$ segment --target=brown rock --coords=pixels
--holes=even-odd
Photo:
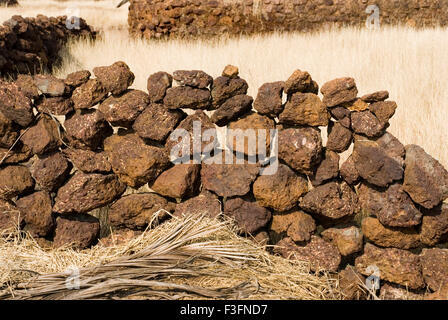
[[[13,232],[17,230],[22,227],[24,223],[23,220],[23,216],[14,204],[13,202],[1,199],[0,200],[0,235],[7,234],[12,231]]]
[[[344,270],[342,270],[338,273],[339,287],[343,295],[345,300],[363,300],[367,298],[367,293],[364,287],[365,281],[365,277],[359,274],[352,266],[348,265]]]
[[[9,148],[1,148],[0,146],[0,159],[3,159],[2,164],[14,164],[22,162],[27,160],[31,158],[32,157],[32,153],[30,149],[22,143],[18,142],[11,151]]]
[[[43,97],[35,102],[38,111],[44,113],[52,115],[66,115],[74,110],[73,106],[73,102],[70,98],[60,97],[47,97],[43,96]]]
[[[65,94],[69,92],[69,90],[65,84],[63,80],[57,78],[51,75],[36,75],[32,78],[34,78],[34,84],[42,94],[53,97],[63,96]]]
[[[231,121],[249,112],[252,108],[253,98],[247,95],[238,95],[228,99],[212,114],[211,121],[219,126],[225,126]]]
[[[409,194],[413,201],[428,209],[430,209],[438,205],[443,201],[448,198],[448,172],[440,163],[429,155],[420,147],[416,145],[407,145],[406,150],[405,169],[404,176],[403,189]]]
[[[86,249],[97,242],[100,232],[100,223],[98,219],[87,214],[76,214],[78,215],[60,216],[56,218],[56,227],[54,241],[54,247],[69,246],[75,249]]]
[[[152,74],[148,79],[147,84],[147,88],[149,95],[151,103],[161,102],[165,96],[167,89],[171,88],[173,79],[171,75],[165,72],[159,72]]]
[[[423,216],[420,234],[420,241],[424,244],[429,246],[433,246],[442,241],[448,234],[448,204],[443,204],[430,210]]]
[[[333,243],[338,249],[342,256],[346,256],[362,251],[363,247],[363,235],[360,229],[353,226],[352,227],[342,228],[331,228],[324,230],[321,234],[322,238],[327,241]]]
[[[419,225],[422,220],[422,214],[416,207],[409,196],[403,191],[402,185],[397,183],[392,185],[385,190],[381,190],[370,187],[366,184],[362,184],[358,191],[359,199],[360,209],[370,215],[376,216],[383,225],[391,227],[410,227]]]
[[[169,135],[175,128],[177,126],[184,116],[183,112],[179,110],[168,110],[163,105],[152,103],[137,117],[132,127],[141,138],[148,139],[162,143],[164,143]]]
[[[357,204],[357,196],[350,187],[345,182],[339,183],[335,182],[331,182],[314,188],[303,197],[300,202],[300,207],[309,212],[319,216],[325,220],[336,221],[343,218],[352,216],[355,212]]]
[[[246,81],[240,78],[231,78],[222,76],[214,79],[212,86],[211,95],[213,102],[213,106],[215,107],[219,106],[223,103],[228,99],[234,96],[243,94],[247,94],[248,85]]]
[[[103,100],[107,96],[108,90],[96,79],[90,79],[85,83],[76,88],[73,92],[72,97],[75,109],[87,109],[92,107]]]
[[[14,122],[23,127],[27,127],[34,120],[34,116],[32,110],[31,100],[20,89],[16,84],[12,83],[2,83],[0,87],[0,111],[4,117]]]
[[[322,140],[319,128],[313,128],[305,127],[303,128],[292,128],[279,130],[278,145],[278,157],[295,170],[301,173],[310,174],[318,163],[321,161],[322,155]]]
[[[59,125],[56,121],[48,117],[42,117],[37,124],[29,128],[22,136],[21,140],[25,145],[29,147],[33,154],[41,155],[47,153],[57,150],[62,144],[61,137],[60,139]]]
[[[332,151],[327,150],[323,159],[319,165],[316,168],[314,172],[311,176],[310,179],[313,186],[317,186],[327,181],[338,177],[339,173],[339,162],[340,158],[338,154]]]
[[[263,247],[264,246],[268,245],[270,240],[269,235],[266,231],[261,231],[259,232],[251,238],[256,244]]]
[[[127,127],[132,126],[132,124],[139,114],[149,106],[149,96],[145,92],[138,90],[128,90],[118,95],[108,97],[107,99],[102,102],[98,109],[102,112],[106,120],[114,126]]]
[[[368,270],[369,267],[374,266],[379,269],[381,279],[400,285],[407,286],[411,289],[418,289],[424,287],[424,282],[421,270],[420,260],[418,256],[408,251],[394,248],[382,249],[368,243],[365,246],[363,255],[355,259],[355,266],[357,271],[366,276],[370,276],[372,271]]]
[[[103,237],[99,239],[99,242],[102,247],[114,247],[124,245],[135,239],[142,234],[142,231],[131,230],[127,229],[122,229],[124,230],[113,230],[113,232],[109,235],[107,237]]]
[[[162,173],[155,181],[151,188],[153,190],[160,195],[177,199],[183,199],[183,198],[195,195],[198,191],[200,186],[200,170],[201,166],[198,164],[178,164]]]
[[[211,105],[211,97],[209,89],[201,89],[185,86],[180,86],[167,89],[166,94],[163,100],[164,105],[169,109],[173,110],[174,109],[186,108],[189,109],[210,109]]]
[[[8,149],[12,146],[19,136],[19,128],[15,123],[14,125],[13,121],[4,116],[2,112],[0,112],[0,147],[8,148]]]
[[[0,169],[0,198],[7,199],[11,199],[17,196],[28,192],[34,189],[34,182],[29,171],[27,167],[18,165],[12,165]]]
[[[379,136],[383,134],[386,127],[386,123],[381,122],[374,114],[367,110],[360,112],[353,112],[351,115],[351,122],[352,128],[355,133],[362,134],[368,137],[375,137]]]
[[[305,93],[306,92],[311,92],[309,91],[313,86],[312,79],[309,73],[305,71],[297,70],[288,78],[288,79],[285,83],[285,92],[289,95],[299,92]]]
[[[174,216],[178,217],[192,215],[192,216],[204,214],[212,218],[218,217],[217,216],[222,213],[221,204],[217,196],[208,191],[204,191],[199,195],[189,199],[176,205]]]
[[[415,229],[409,228],[391,228],[383,226],[377,218],[368,217],[363,219],[362,224],[362,230],[365,237],[372,242],[382,247],[391,247],[401,249],[409,249],[418,247],[420,244],[419,235]]]
[[[58,190],[53,209],[54,211],[62,214],[67,213],[85,213],[97,208],[107,205],[119,197],[126,189],[125,185],[121,183],[115,175],[87,174],[78,171],[67,183]]]
[[[66,180],[70,172],[72,167],[65,157],[60,153],[53,153],[55,154],[46,155],[37,159],[33,164],[32,170],[32,174],[37,183],[45,190],[54,191],[62,185]]]
[[[351,112],[347,109],[344,107],[341,106],[329,109],[331,116],[338,120],[338,123],[345,127],[345,128],[350,129],[351,125],[351,117],[350,119]]]
[[[316,225],[314,219],[309,215],[299,210],[293,210],[283,214],[274,214],[272,218],[272,222],[270,227],[270,231],[271,237],[274,241],[275,244],[280,240],[286,236],[291,238],[295,242],[306,242],[310,241],[312,236],[316,230]]]
[[[83,114],[76,114],[66,120],[64,124],[68,140],[73,147],[81,149],[89,149],[94,150],[102,147],[104,139],[112,134],[113,130],[107,122],[101,112],[96,110],[91,111]]]
[[[422,294],[418,294],[411,292],[405,287],[400,286],[388,283],[384,283],[381,287],[379,297],[382,300],[422,300],[424,296]]]
[[[231,65],[227,65],[224,69],[222,73],[222,76],[231,78],[235,78],[238,77],[239,71],[239,69],[235,66]]]
[[[71,87],[75,88],[80,86],[88,81],[91,75],[90,71],[86,70],[82,70],[80,71],[74,72],[67,75],[66,79],[64,80],[65,84]]]
[[[169,202],[165,198],[153,193],[142,193],[138,194],[133,194],[122,197],[111,206],[109,212],[109,222],[112,227],[119,228],[127,228],[139,230],[143,230],[151,223],[165,219],[170,215],[167,213],[174,212],[174,204]]]
[[[173,79],[177,81],[180,85],[184,86],[188,86],[196,88],[203,89],[208,87],[213,83],[213,78],[209,75],[202,71],[198,70],[186,71],[188,70],[178,70],[173,73]]]
[[[344,103],[350,102],[356,99],[358,92],[354,79],[346,77],[347,78],[339,78],[328,82],[323,85],[321,89],[321,93],[323,94],[323,103],[328,107],[334,107]]]
[[[348,103],[344,104],[344,107],[353,112],[359,112],[367,110],[369,107],[369,105],[367,103],[360,99],[358,99],[353,102]]]
[[[448,284],[448,249],[430,248],[432,249],[423,249],[420,257],[420,261],[422,268],[423,277],[426,283],[432,291],[437,291],[444,287]]]
[[[107,153],[114,172],[118,176],[121,181],[132,187],[137,188],[147,183],[152,183],[162,171],[169,166],[169,159],[168,155],[164,149],[157,147],[146,145],[142,139],[135,134],[129,134],[122,136],[114,135],[106,139],[104,145],[104,149]]]
[[[285,258],[304,261],[309,263],[311,270],[315,272],[324,271],[336,272],[341,262],[341,257],[336,247],[317,236],[312,236],[311,241],[304,246],[299,246],[295,244],[291,238],[285,238],[278,243],[274,251],[278,253]]]
[[[27,97],[30,99],[36,99],[39,95],[39,91],[37,87],[34,82],[34,77],[30,75],[19,74],[16,79],[15,83],[25,95]]]
[[[279,82],[267,83],[264,84],[259,88],[257,96],[254,102],[254,109],[260,114],[273,118],[277,117],[283,110],[282,96],[285,83],[282,81],[277,81]]]
[[[17,207],[21,212],[25,222],[25,231],[29,232],[34,237],[44,237],[51,234],[54,228],[55,223],[52,211],[52,205],[49,193],[44,191],[40,191],[19,199],[16,202]]]
[[[105,152],[99,152],[97,153],[89,150],[75,149],[65,149],[64,152],[75,166],[78,169],[86,173],[109,173],[112,169],[111,165],[107,156]]]
[[[351,130],[345,127],[338,122],[335,123],[331,122],[328,128],[328,138],[327,142],[326,149],[336,152],[341,153],[345,151],[350,147],[352,140],[352,134]]]
[[[262,175],[258,177],[253,186],[253,193],[258,203],[262,206],[271,208],[279,212],[283,212],[292,209],[297,203],[299,198],[308,191],[308,182],[306,177],[297,174],[287,166],[280,163],[275,174],[271,175]]]
[[[397,109],[397,105],[395,102],[391,101],[379,101],[381,102],[376,102],[370,105],[369,108],[372,113],[376,116],[381,123],[387,123],[389,120],[395,113],[396,107]]]
[[[290,98],[288,102],[287,102],[283,111],[279,116],[280,123],[295,125],[320,126],[327,126],[329,121],[330,115],[325,106],[317,95],[310,93],[295,93]]]
[[[348,184],[353,186],[354,185],[359,181],[360,177],[359,173],[356,168],[352,156],[350,155],[345,162],[341,165],[340,170],[340,175]]]
[[[97,67],[93,69],[93,72],[99,81],[103,86],[107,92],[110,92],[114,95],[118,95],[124,92],[134,82],[135,76],[130,70],[126,63],[119,61],[111,65],[107,66]]]
[[[377,92],[376,92],[362,96],[361,99],[362,100],[368,103],[373,103],[383,101],[389,98],[389,92],[387,91],[379,91]]]
[[[253,234],[255,233],[268,224],[271,219],[271,212],[267,209],[260,206],[255,202],[251,201],[244,200],[240,198],[233,198],[225,201],[224,206],[224,214],[234,219],[235,220],[240,232],[246,234]]]

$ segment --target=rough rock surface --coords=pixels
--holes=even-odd
[[[85,83],[89,80],[91,75],[90,71],[86,70],[81,70],[68,74],[64,81],[66,85],[67,85],[73,88],[79,87],[81,85]]]
[[[111,65],[107,66],[97,67],[93,69],[93,72],[99,81],[103,86],[107,92],[110,92],[114,95],[118,95],[124,92],[134,82],[135,76],[130,70],[126,63],[119,61]]]
[[[339,78],[328,82],[323,85],[321,89],[321,93],[323,94],[323,103],[328,107],[334,107],[346,103],[350,102],[356,99],[358,92],[355,82],[353,78],[346,77],[344,78]]]
[[[363,235],[360,229],[353,226],[352,227],[340,228],[331,228],[324,230],[321,234],[322,238],[327,241],[333,243],[338,249],[342,256],[346,256],[362,251],[363,247]]]
[[[74,109],[86,109],[90,108],[94,106],[103,100],[107,95],[107,89],[96,79],[90,79],[85,83],[78,87],[73,91],[72,98],[74,105]]]
[[[68,88],[62,79],[59,79],[51,75],[44,75],[38,74],[33,77],[34,83],[37,88],[40,92],[46,96],[55,97],[62,96],[67,93],[68,93],[69,89]]]
[[[324,157],[313,173],[310,177],[313,186],[318,186],[325,182],[333,179],[338,177],[339,173],[339,162],[340,158],[338,154],[332,151],[326,150]]]
[[[219,107],[213,114],[211,118],[211,121],[219,126],[223,126],[228,124],[231,121],[249,112],[252,108],[253,98],[247,95],[237,95],[231,98],[230,98],[221,105]]]
[[[19,135],[19,129],[17,125],[13,123],[13,121],[4,116],[2,112],[0,112],[0,147],[10,148],[14,143],[18,137]]]
[[[366,110],[359,112],[353,112],[351,115],[351,124],[352,128],[355,133],[364,135],[368,137],[375,137],[379,136],[383,134],[386,127],[386,123],[380,121],[372,112]]]
[[[395,114],[395,111],[397,107],[396,103],[392,101],[379,101],[381,102],[376,102],[371,104],[369,107],[370,111],[374,114],[381,123],[387,123],[391,117]]]
[[[33,115],[32,110],[31,100],[24,94],[16,84],[12,83],[8,84],[3,82],[0,87],[0,112],[8,119],[23,127],[29,126],[34,119]]]
[[[424,279],[426,283],[432,290],[437,291],[447,285],[448,285],[448,249],[432,248],[430,249],[423,249],[420,256],[420,260],[422,267],[422,271]]]
[[[218,217],[217,216],[222,213],[221,204],[217,196],[208,191],[204,191],[199,195],[189,199],[176,205],[174,216],[193,215],[204,214],[212,218]]]
[[[272,220],[269,231],[270,233],[271,239],[274,244],[286,236],[291,238],[295,242],[306,242],[310,241],[312,236],[316,230],[316,225],[314,219],[309,215],[299,210],[292,210],[283,214],[275,213],[272,218]]]
[[[57,152],[52,154],[46,155],[37,159],[33,164],[32,169],[32,176],[36,181],[39,186],[45,190],[54,191],[61,186],[66,180],[72,168],[70,164],[66,159],[61,153]]]
[[[336,123],[330,122],[328,130],[328,138],[326,146],[326,149],[329,150],[340,153],[346,151],[349,147],[352,141],[352,134],[351,130],[343,126],[341,123],[337,122]]]
[[[444,240],[448,237],[448,204],[443,204],[428,211],[427,211],[423,217],[421,226],[420,235],[420,241],[424,244],[429,246],[433,246],[440,242]]]
[[[246,234],[254,234],[262,228],[266,226],[271,219],[271,212],[267,209],[260,206],[255,202],[246,200],[239,198],[225,200],[223,213],[228,216],[234,219],[236,222],[240,232]]]
[[[7,199],[11,199],[17,196],[25,193],[32,190],[34,186],[34,181],[32,177],[30,172],[27,167],[18,165],[14,165],[12,166],[8,166],[0,169],[0,198]]]
[[[367,293],[364,287],[365,283],[365,278],[354,269],[354,267],[349,265],[343,270],[338,273],[339,287],[341,290],[345,300],[363,300],[367,297]]]
[[[92,216],[85,214],[76,214],[78,215],[60,216],[56,218],[56,227],[54,241],[54,247],[69,246],[75,249],[85,249],[96,243],[100,232],[100,224],[98,219]]]
[[[213,101],[213,106],[218,107],[228,99],[232,97],[237,95],[246,94],[248,89],[248,85],[246,81],[240,78],[231,78],[223,76],[214,79],[212,86],[211,95]]]
[[[350,185],[354,185],[359,181],[360,177],[359,173],[356,168],[355,164],[351,155],[347,158],[347,159],[341,166],[339,172],[340,170],[340,176]]]
[[[70,160],[76,168],[86,173],[107,173],[113,171],[107,155],[105,152],[95,152],[90,150],[74,149],[64,149],[64,153]]]
[[[254,102],[254,109],[260,114],[273,118],[277,117],[283,110],[282,96],[285,83],[282,81],[277,81],[279,82],[267,83],[264,84],[259,88],[257,96]]]
[[[60,134],[59,128],[59,124],[55,121],[50,118],[44,117],[39,120],[37,124],[29,128],[22,136],[21,140],[25,145],[29,147],[33,154],[41,155],[47,153],[57,150],[62,144]]]
[[[279,116],[280,123],[294,125],[323,126],[327,126],[330,116],[325,106],[317,95],[310,93],[295,93],[290,98],[286,104],[284,110]]]
[[[150,188],[160,195],[176,199],[183,199],[197,194],[200,186],[200,172],[201,166],[198,164],[178,164],[160,174]]]
[[[30,233],[34,237],[44,237],[50,234],[53,230],[55,223],[52,211],[52,204],[50,194],[44,191],[40,191],[16,200],[16,207],[21,211],[25,224],[24,230]]]
[[[291,95],[298,92],[303,93],[312,92],[314,86],[311,76],[308,72],[299,70],[295,70],[285,83],[284,86],[286,94]],[[317,94],[317,92],[313,92],[313,93]]]
[[[165,96],[167,89],[171,87],[173,79],[171,75],[165,72],[158,72],[149,76],[147,83],[147,88],[151,103],[157,103],[162,101]]]
[[[205,89],[211,85],[213,81],[212,77],[204,72],[199,70],[190,70],[192,71],[184,70],[178,70],[173,73],[173,79],[177,82],[182,86],[188,86],[201,89]]]
[[[0,198],[0,232],[7,232],[13,230],[17,230],[18,227],[23,227],[23,216],[21,213],[12,201],[5,200]]]
[[[368,103],[373,103],[383,101],[389,98],[389,92],[387,91],[379,91],[369,94],[367,94],[361,97],[362,100]]]
[[[59,116],[66,115],[70,113],[74,110],[73,106],[73,102],[70,98],[62,97],[43,97],[35,102],[35,104],[39,112],[45,113],[47,114]]]
[[[185,86],[178,87],[174,87],[167,89],[166,94],[163,100],[164,105],[171,110],[184,108],[189,109],[204,109],[206,110],[211,108],[211,95],[209,89],[202,89]]]

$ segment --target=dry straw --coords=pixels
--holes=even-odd
[[[254,241],[237,236],[232,221],[212,219],[202,215],[191,217],[175,218],[158,226],[123,244],[108,246],[98,245],[88,250],[76,251],[66,248],[44,250],[27,234],[16,232],[5,234],[0,241],[0,299],[197,299],[338,299],[342,298],[337,279],[329,274],[323,273],[318,275],[310,273],[308,264],[297,261],[290,261],[269,254],[264,247],[257,246]],[[72,290],[67,284],[69,274],[67,270],[79,267],[79,289]]]

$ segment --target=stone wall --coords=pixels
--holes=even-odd
[[[248,83],[238,75],[237,67],[227,66],[222,75],[215,78],[201,71],[159,72],[148,77],[147,92],[130,89],[135,76],[123,61],[112,65],[93,69],[95,77],[88,71],[75,72],[64,79],[40,75],[20,75],[15,82],[0,83],[0,230],[6,230],[18,224],[43,244],[53,246],[72,245],[76,248],[86,248],[99,242],[100,222],[90,213],[99,208],[105,208],[107,224],[116,232],[115,239],[125,239],[142,231],[155,219],[160,222],[175,216],[205,213],[215,218],[222,214],[234,219],[242,236],[252,235],[257,242],[278,245],[272,252],[287,258],[307,261],[312,271],[325,270],[338,275],[348,299],[366,297],[354,282],[372,274],[381,278],[382,296],[390,298],[411,295],[417,298],[432,298],[446,295],[448,280],[448,230],[448,205],[442,202],[448,198],[448,172],[418,145],[403,146],[387,129],[389,120],[394,114],[398,104],[389,100],[387,90],[359,96],[354,78],[341,78],[327,82],[320,88],[307,72],[296,70],[288,80],[263,84],[254,98],[247,95]],[[234,129],[278,129],[277,134],[263,140],[264,131],[257,131],[260,144],[238,144],[215,137],[198,141],[202,152],[212,143],[214,157],[220,158],[219,150],[229,150],[230,160],[243,155],[243,163],[222,164],[200,161],[173,165],[170,156],[176,144],[197,152],[197,140],[180,140],[172,134],[182,129],[189,133],[225,128]],[[274,161],[249,163],[248,155],[263,159],[261,149],[267,145],[272,151]],[[274,163],[278,159],[278,168],[268,175],[263,170]],[[351,153],[347,160],[340,161],[343,152]],[[328,139],[323,143],[322,130],[327,131]],[[103,244],[112,241],[107,237],[100,240]]]
[[[79,28],[74,28],[70,29],[66,27],[67,17],[49,17],[39,15],[35,18],[23,18],[20,16],[14,16],[0,27],[0,77],[4,78],[9,77],[15,78],[19,74],[33,74],[45,71],[49,71],[60,62],[60,50],[70,37],[95,37],[97,33],[87,25],[83,19],[79,19]]]
[[[271,32],[275,30],[282,31],[312,31],[330,27],[351,26],[364,26],[368,17],[373,13],[365,13],[369,5],[378,5],[379,11],[380,23],[386,25],[406,24],[410,26],[421,27],[448,25],[448,0],[379,0],[375,1],[359,0],[242,0],[238,1],[220,0],[131,0],[128,19],[130,31],[135,34],[148,38],[207,37],[228,34],[232,35]]]

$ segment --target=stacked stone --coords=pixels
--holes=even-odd
[[[19,74],[33,74],[45,71],[50,71],[61,61],[60,50],[70,37],[85,37],[94,38],[96,33],[83,19],[79,19],[79,28],[67,28],[67,17],[63,16],[59,17],[47,17],[39,14],[36,18],[23,18],[20,16],[14,16],[0,26],[0,76],[4,78],[11,77],[15,78]]]
[[[220,36],[224,34],[235,35],[261,33],[277,31],[301,31],[305,32],[325,29],[329,27],[358,26],[364,27],[367,19],[376,11],[365,11],[372,4],[367,1],[334,1],[310,0],[302,1],[280,0],[241,0],[237,1],[215,0],[131,0],[129,11],[129,28],[132,33],[149,39],[158,38],[176,38],[209,37]],[[374,4],[378,7],[381,24],[394,25],[406,25],[414,27],[425,27],[446,26],[448,22],[448,10],[446,0],[432,0],[428,1],[414,0],[377,0]]]
[[[8,7],[17,6],[19,4],[17,0],[0,0],[0,6],[4,6]]]
[[[440,248],[448,239],[448,206],[442,202],[448,198],[448,172],[421,148],[415,145],[404,146],[386,130],[397,107],[385,90],[359,97],[354,78],[341,78],[325,83],[320,90],[324,99],[319,98],[319,86],[306,71],[297,70],[285,81],[267,83],[261,86],[255,99],[247,95],[248,83],[239,76],[237,67],[227,66],[220,77],[214,78],[200,70],[178,70],[171,74],[159,72],[148,77],[147,92],[130,89],[135,76],[123,61],[94,69],[94,79],[89,71],[78,71],[61,80],[49,75],[21,76],[13,83],[0,83],[0,229],[8,229],[20,222],[20,227],[36,237],[53,241],[55,246],[72,244],[75,248],[86,248],[99,240],[100,222],[88,213],[98,208],[108,207],[108,224],[125,238],[169,217],[202,213],[215,217],[222,213],[234,219],[241,235],[250,235],[260,242],[276,245],[273,252],[287,258],[307,261],[312,272],[329,271],[337,274],[348,298],[363,298],[366,294],[355,283],[377,269],[384,285],[381,294],[385,297],[405,297],[405,286],[418,298],[427,286],[436,298],[446,293],[448,280],[448,250]],[[172,164],[169,153],[179,141],[170,136],[176,128],[194,133],[194,121],[200,121],[202,133],[209,129],[278,129],[278,170],[272,175],[259,174],[267,163],[252,163],[247,160],[262,153],[247,142],[242,146],[229,139],[224,146],[218,141],[202,141],[201,151],[231,149],[230,157],[245,156],[241,164],[194,163]],[[340,154],[348,151],[353,144],[353,152],[340,167]],[[328,140],[324,147],[320,130],[327,130]],[[197,151],[191,138],[189,145],[191,154]],[[269,153],[270,139],[268,135],[265,146]],[[127,188],[135,192],[123,195]]]

